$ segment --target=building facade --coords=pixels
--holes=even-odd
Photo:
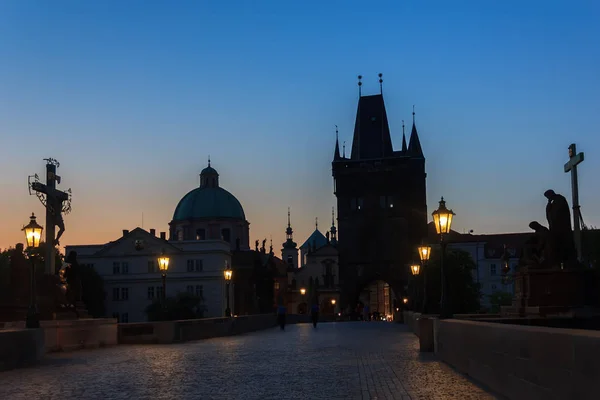
[[[203,298],[203,317],[219,317],[225,315],[226,297],[224,270],[231,262],[230,244],[220,240],[190,241],[168,241],[140,228],[130,231],[124,230],[122,237],[103,245],[88,245],[66,246],[66,252],[76,251],[79,264],[91,265],[104,281],[106,315],[116,318],[121,322],[138,322],[148,320],[145,311],[147,306],[157,299],[161,299],[163,294],[162,275],[158,268],[158,258],[162,253],[170,258],[166,282],[166,296],[173,296],[183,291]],[[229,300],[233,302],[233,295]]]
[[[481,293],[480,305],[482,309],[489,309],[492,305],[490,301],[494,295],[502,293],[508,295],[514,295],[514,283],[511,276],[516,272],[524,244],[533,234],[527,233],[485,234],[479,235],[454,233],[447,248],[452,249],[459,249],[470,254],[476,266],[473,272],[473,281],[479,284]],[[507,263],[510,270],[504,270]]]
[[[260,269],[255,270],[253,261],[250,266],[251,273],[241,273],[244,277],[249,276],[249,285],[240,285],[236,293],[236,265],[232,265],[232,253],[238,254],[238,259],[245,260],[240,254],[252,252],[249,247],[249,225],[240,202],[229,192],[219,186],[219,173],[209,165],[200,173],[200,186],[190,191],[179,202],[171,219],[169,238],[164,231],[158,237],[155,230],[146,231],[140,228],[125,230],[120,238],[102,245],[88,245],[66,246],[66,252],[76,251],[78,263],[91,265],[104,280],[105,296],[105,307],[107,315],[116,317],[122,322],[146,321],[146,307],[163,294],[162,278],[157,263],[157,258],[164,252],[170,259],[166,282],[166,296],[173,296],[185,292],[203,297],[203,317],[224,317],[227,304],[224,270],[229,267],[235,272],[228,292],[231,310],[256,311],[255,307],[238,307],[234,300],[251,298],[250,303],[255,303],[257,287],[274,284]],[[247,266],[240,264],[240,271]]]
[[[288,210],[288,226],[286,230],[286,240],[281,251],[283,260],[287,260],[287,288],[285,302],[288,312],[294,314],[309,314],[313,304],[318,304],[321,313],[325,315],[333,315],[340,313],[340,302],[339,257],[337,246],[337,230],[332,212],[332,226],[325,236],[319,231],[318,223],[315,224],[315,230],[298,249],[293,239],[293,233]]]

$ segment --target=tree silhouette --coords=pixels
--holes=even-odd
[[[450,308],[453,313],[471,313],[479,311],[481,294],[479,284],[475,283],[473,279],[473,272],[476,268],[476,265],[469,253],[458,249],[447,249],[444,264],[447,282],[448,297],[450,304]],[[416,278],[414,283],[422,295],[423,279],[423,271],[427,274],[427,308],[429,313],[439,313],[440,308],[441,288],[440,249],[433,249],[430,259],[426,266],[422,269],[422,273]],[[420,311],[420,306],[417,306],[417,310]]]

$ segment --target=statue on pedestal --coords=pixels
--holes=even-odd
[[[569,205],[565,197],[556,193],[552,190],[548,190],[543,194],[548,200],[546,208],[546,214],[549,226],[549,245],[553,251],[552,260],[554,263],[553,267],[560,268],[569,268],[577,266],[577,251],[575,245],[573,232],[571,224],[571,217]]]

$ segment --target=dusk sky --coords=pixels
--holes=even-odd
[[[118,238],[123,230],[142,226],[165,232],[179,199],[199,184],[198,174],[207,164],[208,154],[220,175],[220,183],[241,201],[250,224],[251,242],[272,236],[277,255],[284,239],[288,205],[291,209],[296,241],[301,244],[313,229],[316,216],[322,231],[331,225],[331,208],[335,205],[331,173],[336,124],[343,140],[350,149],[358,96],[356,75],[363,74],[363,94],[378,93],[377,73],[383,73],[383,88],[394,148],[400,149],[403,118],[410,128],[412,104],[416,105],[416,121],[426,158],[429,215],[442,195],[456,213],[454,229],[484,233],[527,231],[531,219],[546,223],[544,190],[551,188],[571,200],[570,177],[562,171],[571,141],[586,155],[579,177],[583,220],[589,225],[600,225],[600,188],[595,174],[600,170],[600,44],[600,3],[593,1],[395,1],[370,3],[362,1],[59,1],[5,0],[0,2],[0,126],[1,212],[0,249],[23,241],[22,228],[32,211],[43,217],[42,205],[27,190],[27,175],[43,174],[45,157],[60,160],[61,189],[73,189],[73,212],[65,217],[66,230],[60,245],[101,243]]]

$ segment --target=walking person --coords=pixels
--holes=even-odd
[[[319,307],[317,303],[313,303],[312,307],[311,308],[311,314],[313,326],[316,328],[318,320],[319,314]]]
[[[281,330],[285,330],[286,314],[286,307],[282,304],[280,303],[277,308],[277,320]]]

